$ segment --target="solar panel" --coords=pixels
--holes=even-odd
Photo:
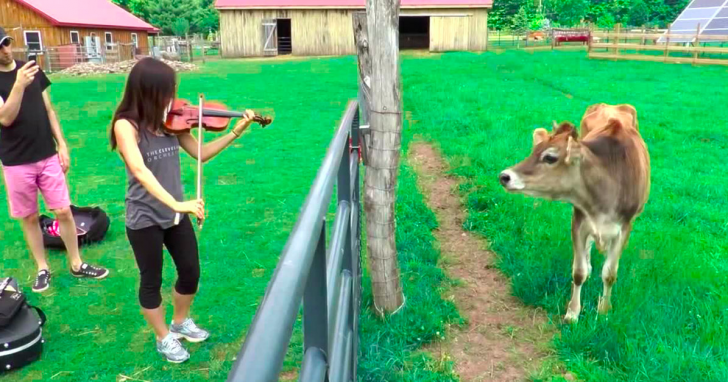
[[[694,35],[699,31],[700,41],[728,41],[728,0],[692,0],[688,5],[672,24],[670,30],[671,34]],[[695,41],[695,37],[687,38],[674,38],[670,37],[670,42],[686,43]],[[662,36],[657,41],[662,43],[666,42],[666,37]]]

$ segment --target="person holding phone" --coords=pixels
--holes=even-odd
[[[4,29],[0,27],[0,156],[11,217],[20,220],[26,242],[36,262],[38,271],[32,290],[41,293],[49,288],[51,272],[47,261],[39,219],[38,193],[41,193],[47,206],[57,218],[61,237],[65,245],[72,275],[78,278],[103,279],[109,274],[108,270],[82,261],[78,245],[76,226],[70,207],[70,199],[66,176],[70,166],[68,147],[51,103],[48,88],[52,83],[34,61],[25,62],[14,59],[12,49],[13,38],[7,35]]]

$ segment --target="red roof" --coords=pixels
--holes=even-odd
[[[31,9],[50,21],[54,26],[100,28],[135,30],[153,32],[158,32],[158,29],[140,19],[108,0],[14,0]]]
[[[220,9],[229,8],[364,8],[367,0],[216,0],[216,8]],[[401,8],[425,7],[442,8],[478,8],[491,7],[494,0],[401,0]]]

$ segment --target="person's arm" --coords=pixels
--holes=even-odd
[[[34,61],[30,61],[18,70],[16,80],[7,100],[0,99],[0,125],[6,127],[12,125],[17,117],[21,104],[25,89],[35,78],[35,76],[39,69]]]
[[[48,117],[50,121],[52,133],[54,137],[59,148],[62,147],[67,147],[67,145],[61,129],[59,119],[58,121],[57,115],[53,107],[48,90],[44,90],[42,94],[43,100],[47,111]]]
[[[47,89],[42,92],[43,99],[47,112],[51,127],[51,130],[57,144],[58,153],[60,164],[64,172],[67,173],[70,167],[70,159],[67,144],[63,135],[57,115],[53,107],[48,90]],[[45,83],[42,77],[41,81],[42,85]],[[44,77],[46,76],[41,72],[39,74]]]
[[[176,212],[185,213],[194,213],[200,218],[204,217],[203,201],[180,202],[175,199],[159,182],[154,175],[146,166],[138,146],[137,139],[138,135],[136,130],[127,120],[119,120],[115,123],[114,130],[114,134],[117,140],[119,152],[135,178],[155,197]]]
[[[252,119],[254,115],[252,111],[246,111],[247,117],[241,118],[231,132],[213,141],[202,146],[202,162],[206,162],[213,158],[226,148],[245,131],[246,131],[252,122]],[[179,135],[180,146],[194,159],[198,159],[198,141],[191,133]]]

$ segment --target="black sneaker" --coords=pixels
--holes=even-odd
[[[74,271],[71,267],[71,274],[78,278],[87,278],[102,279],[106,277],[109,273],[107,269],[100,267],[93,266],[86,263],[83,263],[78,271]]]
[[[39,271],[36,278],[32,288],[33,291],[39,293],[44,291],[48,289],[49,287],[50,276],[50,272],[46,269]]]

